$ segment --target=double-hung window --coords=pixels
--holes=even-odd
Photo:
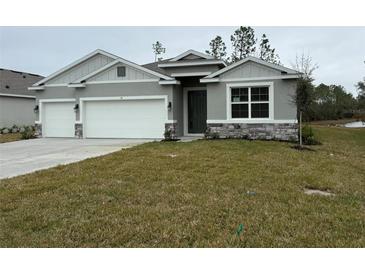
[[[270,86],[246,86],[240,87],[238,86],[230,87],[230,101],[231,106],[230,110],[232,119],[266,119],[270,118],[270,101],[272,94],[270,94]]]

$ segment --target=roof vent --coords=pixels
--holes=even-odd
[[[11,88],[7,85],[4,87],[7,89]]]

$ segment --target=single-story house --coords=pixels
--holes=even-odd
[[[296,106],[292,101],[296,88],[297,71],[279,65],[271,64],[254,57],[247,58],[228,66],[221,60],[194,50],[189,50],[173,58],[143,65],[137,64],[102,50],[96,50],[36,83],[28,89],[36,92],[36,102],[38,110],[36,125],[38,135],[45,137],[114,138],[162,138],[166,130],[177,136],[212,134],[216,137],[241,138],[247,137],[252,138],[289,140],[297,138]]]
[[[28,126],[33,125],[36,117],[34,111],[36,97],[34,92],[28,91],[29,86],[43,79],[42,76],[34,74],[0,68],[0,129],[5,127],[8,128],[14,125],[19,126]]]

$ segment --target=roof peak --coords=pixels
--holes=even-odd
[[[188,50],[169,60],[172,61],[178,61],[189,55],[194,55],[204,59],[216,59],[211,55],[210,55],[191,49]]]

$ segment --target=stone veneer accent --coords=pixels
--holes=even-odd
[[[249,139],[256,140],[254,139],[267,140],[298,141],[298,125],[295,123],[263,123],[259,124],[231,123],[209,123],[207,126],[206,138],[236,138]]]
[[[171,130],[172,139],[173,139],[177,138],[176,131],[177,127],[177,123],[165,123],[165,131],[170,130]]]
[[[35,136],[38,137],[42,137],[42,125],[37,123],[37,125],[36,123],[34,127],[35,131]]]
[[[75,123],[75,137],[79,138],[83,138],[83,124],[81,123]]]

